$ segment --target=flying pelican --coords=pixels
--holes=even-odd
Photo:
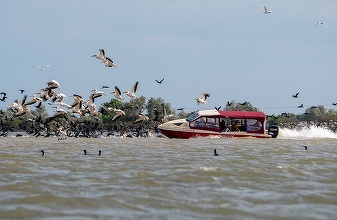
[[[111,92],[112,95],[113,93],[115,97],[120,100],[122,101],[125,99],[120,95],[122,94],[120,90],[116,85],[115,87],[115,91]]]
[[[137,81],[133,86],[130,92],[129,91],[123,92],[132,99],[135,99],[136,98],[136,94],[134,93],[136,93],[139,82]]]
[[[138,119],[134,121],[134,124],[140,123],[144,121],[148,121],[149,119],[149,117],[143,114],[139,113],[138,115]]]
[[[322,22],[319,22],[315,24],[314,27],[316,27],[318,25],[324,25],[327,29],[328,27],[328,25],[326,23]]]
[[[105,60],[105,53],[104,49],[99,49],[99,53],[97,54],[92,55],[91,57],[93,57],[101,60]]]
[[[210,95],[209,93],[203,93],[203,97],[201,98],[196,98],[195,101],[196,99],[198,106],[201,102],[201,104],[206,105],[207,103],[206,99],[211,96]]]
[[[101,62],[105,63],[105,66],[108,67],[117,67],[117,65],[113,62],[114,61],[107,57]]]
[[[90,96],[90,98],[94,99],[100,97],[107,94],[104,93],[106,92],[100,91],[99,91],[96,89],[95,89],[91,91],[92,93]]]
[[[35,95],[33,95],[31,100],[28,102],[24,104],[26,105],[30,105],[34,104],[38,102],[42,102],[43,100],[39,97],[38,97]]]
[[[263,14],[268,14],[272,12],[273,11],[269,11],[266,7],[266,5],[265,7],[263,3],[261,3],[261,5],[263,9],[264,13],[263,11]]]
[[[16,99],[11,105],[11,108],[12,106],[15,110],[15,111],[12,109],[15,113],[15,116],[20,116],[26,114],[30,109],[25,104],[25,100],[26,102],[27,95],[25,95],[19,103]]]
[[[111,120],[112,122],[116,120],[122,116],[126,114],[125,113],[123,110],[115,108],[113,108],[113,111],[116,113]]]
[[[57,80],[52,80],[48,82],[47,81],[47,86],[48,84],[47,88],[52,89],[57,89],[55,88],[60,89],[61,86],[60,86],[59,82],[55,81]]]
[[[66,110],[59,108],[59,106],[54,107],[56,108],[55,113],[54,112],[53,116],[47,118],[44,124],[46,124],[54,120],[54,119],[66,116],[67,112]]]
[[[45,70],[46,67],[50,67],[52,65],[48,65],[42,66],[36,65],[31,67],[36,67],[42,71]]]
[[[167,122],[169,118],[170,118],[174,116],[174,114],[171,114],[167,115],[166,109],[164,104],[162,104],[163,112],[164,116],[162,120],[163,122]]]

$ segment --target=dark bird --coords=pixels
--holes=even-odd
[[[181,108],[176,109],[179,111],[185,110],[184,109],[185,107]]]
[[[217,107],[215,107],[216,110],[220,110],[221,108],[221,106]]]
[[[44,150],[39,151],[42,152],[42,156],[44,156]]]
[[[25,92],[25,90],[23,89],[21,89],[19,90],[21,94]]]
[[[87,151],[85,150],[83,150],[85,156],[86,154],[87,156]]]
[[[305,150],[307,150],[307,146],[303,146]]]
[[[228,101],[227,102],[227,106],[231,106],[233,103]]]
[[[217,149],[214,149],[214,156],[218,156],[217,151]]]
[[[332,105],[336,106],[337,104],[337,103],[332,103]]]
[[[99,150],[98,156],[101,156],[101,150]]]
[[[237,103],[240,105],[246,105],[247,103],[247,101],[246,101],[242,103]]]
[[[299,98],[299,92],[295,93],[297,94],[292,95],[293,98]]]
[[[300,108],[303,108],[305,106],[302,104],[296,107]]]
[[[160,80],[156,80],[158,79],[154,80],[159,84],[162,84],[164,79],[164,78]]]
[[[110,87],[108,86],[104,86],[103,84],[102,89],[108,89]]]

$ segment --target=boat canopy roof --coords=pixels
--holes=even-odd
[[[266,116],[263,112],[249,111],[232,111],[214,110],[202,110],[198,112],[199,117],[200,116],[216,116],[233,118],[252,119],[258,119],[264,121],[266,117]]]

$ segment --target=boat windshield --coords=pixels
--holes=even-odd
[[[186,117],[186,121],[190,122],[197,118],[199,115],[196,113],[194,113],[191,115],[187,118]]]

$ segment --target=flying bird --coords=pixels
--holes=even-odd
[[[112,59],[111,59],[107,57],[102,61],[104,63],[106,67],[117,67],[117,66]]]
[[[160,80],[156,80],[158,79],[154,80],[159,84],[162,84],[164,80],[164,78]]]
[[[21,89],[19,90],[21,94],[25,92],[25,90],[23,89]]]
[[[105,53],[104,49],[99,49],[99,53],[97,54],[92,55],[91,57],[93,57],[97,59],[103,60],[104,62],[105,58],[106,60]]]
[[[137,118],[134,122],[134,124],[140,123],[144,121],[148,121],[149,119],[149,117],[145,115],[140,113],[139,115],[138,113],[138,120]]]
[[[204,93],[201,95],[204,95],[200,98],[196,98],[195,101],[196,99],[198,106],[201,102],[201,104],[206,105],[207,103],[206,99],[211,96],[210,95],[209,93]]]
[[[297,94],[292,95],[292,97],[297,98],[299,98],[299,92],[295,93]]]
[[[50,67],[52,65],[48,65],[42,66],[36,65],[31,67],[35,67],[41,70],[41,71],[45,70],[46,67]]]
[[[273,11],[269,11],[266,6],[262,3],[261,4],[261,5],[263,9],[263,14],[268,14],[272,12]]]
[[[332,103],[332,105],[336,106],[337,104],[337,103]]]
[[[314,27],[315,27],[319,25],[324,25],[327,29],[328,27],[329,26],[325,23],[323,22],[319,22],[315,24]]]
[[[305,106],[302,104],[296,107],[300,108],[303,108]]]
[[[111,120],[112,122],[116,120],[126,114],[125,113],[123,110],[119,109],[113,108],[113,111],[116,113]]]
[[[122,94],[119,88],[120,87],[115,86],[115,91],[111,92],[112,95],[113,93],[115,97],[120,100],[123,101],[124,99],[122,96]]]
[[[132,99],[135,99],[136,98],[136,94],[135,94],[137,90],[139,82],[138,81],[132,86],[131,91],[129,91],[123,92]]]

